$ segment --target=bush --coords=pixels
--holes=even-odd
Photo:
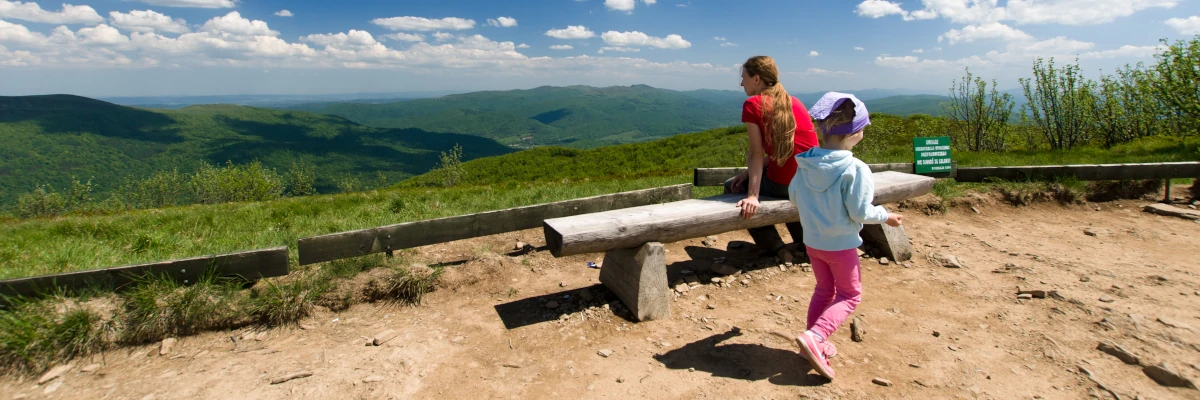
[[[316,173],[312,165],[301,160],[298,162],[293,162],[289,168],[287,188],[289,196],[308,196],[317,194],[315,187]]]
[[[160,171],[141,181],[126,183],[124,193],[131,208],[159,208],[179,205],[188,203],[189,191],[187,178],[176,169],[166,171]]]
[[[39,185],[32,192],[21,195],[18,199],[15,213],[18,217],[23,218],[41,217],[61,215],[67,211],[67,199],[63,196],[55,191],[53,187],[49,185]]]
[[[449,152],[442,152],[440,158],[438,166],[435,169],[440,177],[443,188],[456,186],[465,173],[462,164],[462,149],[460,145],[456,144]]]
[[[250,164],[236,165],[229,161],[225,167],[215,167],[205,163],[191,178],[190,183],[196,201],[203,204],[214,204],[232,202],[257,201],[265,201],[281,198],[285,188],[282,178],[273,170],[265,167],[256,160]]]

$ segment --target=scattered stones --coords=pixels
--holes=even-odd
[[[1140,359],[1121,346],[1109,341],[1099,343],[1097,349],[1103,352],[1118,358],[1125,363],[1131,365],[1140,365]]]
[[[886,379],[878,377],[876,377],[872,379],[872,383],[882,386],[887,387],[893,386],[892,382]]]
[[[1099,299],[1099,301],[1106,303],[1113,303],[1115,300],[1112,298],[1106,295],[1102,295]]]
[[[851,325],[852,341],[857,342],[861,342],[865,340],[865,335],[867,334],[866,325],[864,321],[860,317],[856,316],[852,319]]]
[[[548,309],[555,309],[559,307],[559,303],[555,301],[548,301],[548,302],[544,304],[544,307]]]
[[[167,338],[163,339],[160,345],[159,355],[164,356],[170,354],[173,348],[177,342],[177,338]]]
[[[714,277],[710,279],[713,284],[719,284],[723,282],[723,279],[718,277]]]
[[[67,365],[62,365],[49,370],[38,379],[37,384],[42,385],[55,379],[59,377],[68,371],[72,368],[72,364],[65,364]]]
[[[384,379],[382,376],[378,375],[370,375],[362,380],[363,383],[373,383],[383,381]]]
[[[1179,387],[1184,388],[1197,389],[1196,383],[1173,370],[1167,363],[1163,362],[1156,365],[1145,366],[1142,371],[1149,377],[1161,385],[1171,387]]]
[[[313,375],[313,372],[309,371],[301,371],[281,376],[274,378],[270,381],[270,384],[275,385],[283,383],[291,380],[309,377]]]
[[[600,356],[606,358],[610,357],[614,352],[613,350],[609,349],[601,349],[596,353]]]
[[[717,236],[707,236],[702,242],[703,245],[710,248],[715,247],[718,241],[718,240]]]
[[[101,368],[101,364],[91,364],[81,368],[81,372],[86,373],[93,373],[97,371]]]
[[[950,254],[946,253],[938,253],[932,255],[932,258],[935,263],[943,267],[948,268],[964,268],[964,265],[954,256]]]
[[[370,342],[370,345],[375,346],[380,346],[397,336],[395,331],[389,329],[377,333],[374,337]]]

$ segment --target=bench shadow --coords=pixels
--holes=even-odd
[[[767,380],[773,384],[785,386],[821,386],[830,382],[816,373],[808,373],[813,369],[794,351],[767,347],[759,344],[721,343],[731,338],[742,335],[738,328],[734,328],[729,331],[711,336],[688,344],[682,347],[653,357],[668,368],[682,370],[694,368],[695,370],[709,372],[715,377],[722,377],[750,381]]]
[[[545,322],[555,321],[563,314],[571,315],[589,307],[612,303],[617,300],[616,295],[601,284],[595,284],[590,286],[561,291],[517,300],[495,305],[494,309],[502,321],[506,329],[510,330]],[[614,315],[629,322],[634,322],[627,309],[613,310]],[[582,300],[579,295],[585,289],[591,296],[591,300]],[[550,300],[560,304],[557,308],[551,309],[544,307]]]

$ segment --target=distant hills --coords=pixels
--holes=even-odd
[[[463,92],[461,91],[413,91],[412,92],[362,93],[299,95],[226,95],[204,96],[142,96],[120,97],[100,97],[99,100],[121,105],[154,108],[177,109],[195,105],[227,104],[273,108],[284,108],[302,104],[344,102],[369,103],[381,103],[401,101],[412,99],[437,97]]]
[[[451,132],[485,137],[516,148],[527,148],[550,145],[578,148],[592,148],[617,144],[644,142],[684,133],[740,124],[740,106],[746,97],[743,92],[711,90],[676,91],[635,84],[634,86],[597,88],[588,86],[542,87],[526,90],[478,92],[379,104],[356,102],[302,104],[287,108],[336,115],[365,125],[386,128],[414,128],[437,132]],[[935,115],[941,113],[939,104],[946,97],[929,95],[895,95],[903,91],[867,90],[855,92],[875,112],[906,116],[919,113]],[[796,94],[797,98],[807,105],[814,103],[825,92]]]
[[[283,173],[297,159],[316,166],[318,191],[334,192],[336,178],[345,174],[373,184],[381,173],[389,183],[429,171],[436,164],[439,154],[461,143],[466,159],[510,153],[514,150],[486,138],[449,133],[432,133],[417,129],[384,129],[368,127],[335,116],[229,105],[193,106],[177,110],[153,110],[122,106],[89,98],[67,95],[0,97],[0,207],[13,204],[17,196],[33,189],[35,185],[49,183],[62,191],[74,176],[83,182],[92,177],[101,195],[117,188],[125,177],[143,178],[155,172],[175,168],[187,173],[203,162],[215,164],[246,163],[257,159]]]

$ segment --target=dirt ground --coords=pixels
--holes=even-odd
[[[555,259],[545,249],[510,253],[517,239],[538,247],[545,245],[539,229],[419,248],[419,260],[451,263],[440,287],[418,307],[366,303],[338,313],[320,310],[297,327],[208,333],[180,339],[169,354],[160,357],[158,345],[113,350],[89,360],[77,360],[63,376],[39,386],[33,379],[0,379],[0,399],[353,398],[567,398],[770,398],[861,399],[865,398],[1060,399],[1114,398],[1110,391],[1126,399],[1200,399],[1200,390],[1163,387],[1134,366],[1096,349],[1099,343],[1112,340],[1150,366],[1164,361],[1176,372],[1200,384],[1200,268],[1200,223],[1141,212],[1145,200],[1066,206],[1048,203],[1018,208],[978,196],[943,215],[926,216],[910,206],[904,223],[916,253],[912,261],[900,264],[863,259],[864,299],[854,314],[866,321],[865,341],[851,342],[849,320],[832,338],[840,350],[833,363],[838,375],[831,383],[810,370],[788,338],[803,331],[814,277],[797,266],[784,271],[758,254],[745,231],[722,234],[710,249],[700,238],[666,245],[671,282],[693,271],[701,283],[672,299],[670,320],[634,323],[586,262],[601,262],[601,253]],[[713,259],[721,257],[730,265],[750,268],[720,284],[711,283]],[[959,270],[931,263],[933,253],[952,253],[966,266]],[[1056,296],[1018,301],[1017,287],[1058,292]],[[365,346],[364,342],[389,329],[397,335],[380,346]],[[272,385],[273,378],[308,370],[312,375]],[[875,377],[890,381],[891,387],[872,383]],[[98,372],[80,371],[98,362]]]

